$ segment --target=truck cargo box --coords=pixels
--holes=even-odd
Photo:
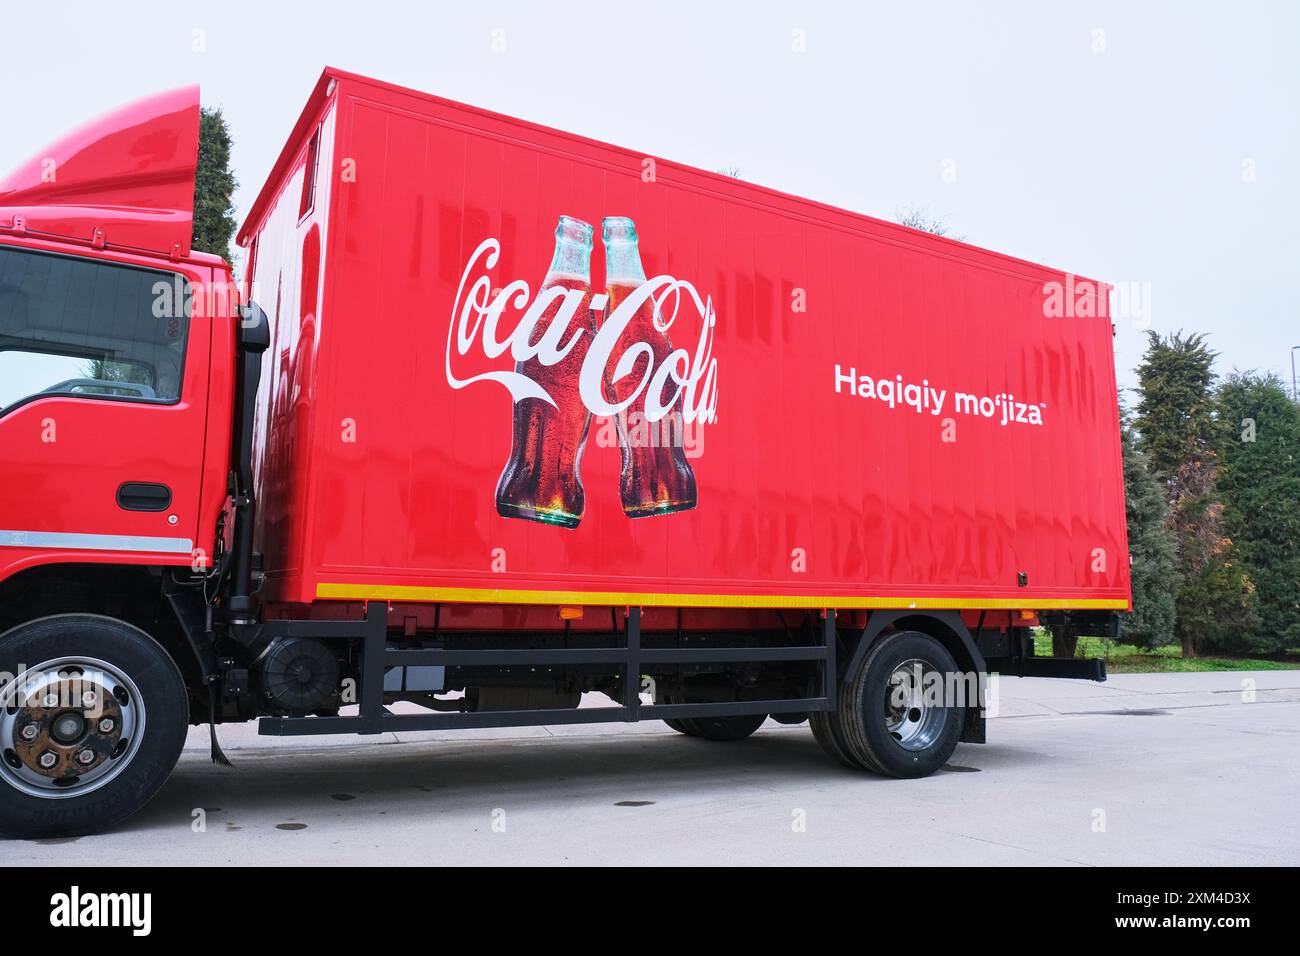
[[[241,231],[253,298],[271,317],[272,337],[259,403],[256,455],[268,598],[277,601],[357,600],[750,607],[1127,609],[1130,595],[1116,384],[1105,284],[728,178],[343,72],[325,71]]]

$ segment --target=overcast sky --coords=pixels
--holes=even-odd
[[[945,217],[968,242],[1135,289],[1135,315],[1120,319],[1117,352],[1121,386],[1130,386],[1145,342],[1141,328],[1203,330],[1221,355],[1219,369],[1272,369],[1290,383],[1289,347],[1300,344],[1300,309],[1294,295],[1300,252],[1300,2],[873,3],[755,2],[446,3],[316,2],[308,6],[237,0],[192,6],[182,2],[5,4],[0,79],[0,169],[8,170],[87,117],[157,90],[199,82],[205,105],[222,106],[232,128],[241,222],[323,66],[329,64],[708,169],[736,166],[744,179],[883,218],[913,203]]]

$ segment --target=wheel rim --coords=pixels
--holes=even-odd
[[[888,680],[884,704],[884,717],[887,731],[899,746],[908,751],[924,750],[933,745],[940,735],[946,719],[946,709],[941,700],[932,699],[936,685],[942,693],[941,674],[932,664],[919,659],[911,659],[901,663],[894,668]]]
[[[136,684],[124,673],[104,661],[87,657],[62,657],[28,668],[0,691],[0,779],[24,793],[44,799],[66,799],[81,796],[106,785],[126,769],[140,748],[145,722],[145,704]]]

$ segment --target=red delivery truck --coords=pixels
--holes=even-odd
[[[0,182],[0,832],[29,836],[88,832],[115,824],[157,792],[176,762],[189,724],[218,724],[257,719],[263,735],[316,735],[659,719],[688,737],[737,742],[766,721],[809,722],[819,744],[839,763],[897,777],[925,776],[944,764],[959,741],[984,742],[986,673],[1105,679],[1102,662],[1034,657],[1033,626],[1115,635],[1130,597],[1117,396],[1106,285],[1018,259],[330,68],[322,75],[238,235],[248,261],[238,294],[225,261],[190,249],[198,119],[196,88],[154,96],[79,130]]]

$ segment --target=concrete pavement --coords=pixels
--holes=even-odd
[[[353,864],[703,864],[1238,865],[1300,863],[1300,827],[1293,814],[1294,793],[1300,792],[1300,670],[1198,674],[1120,675],[1103,684],[1035,679],[1002,679],[988,745],[960,745],[946,770],[924,780],[896,781],[844,770],[824,757],[806,726],[767,725],[747,742],[720,744],[684,738],[656,722],[408,734],[361,742],[358,738],[258,738],[250,727],[223,728],[220,736],[238,769],[215,768],[207,759],[206,728],[196,728],[173,778],[151,805],[114,833],[74,840],[8,843],[3,852],[9,864],[141,863],[210,865]]]

